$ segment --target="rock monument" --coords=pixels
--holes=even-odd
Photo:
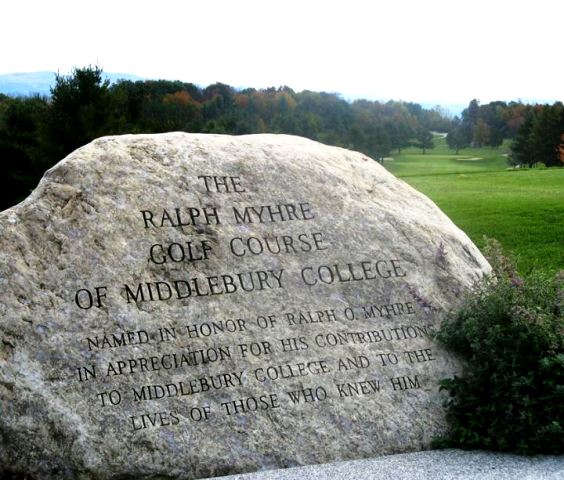
[[[194,478],[427,449],[445,425],[437,381],[459,370],[458,363],[434,343],[432,336],[444,315],[490,267],[472,242],[429,200],[364,155],[292,136],[272,135],[228,136],[175,133],[101,138],[76,151],[48,171],[31,197],[0,215],[0,469],[41,478]]]

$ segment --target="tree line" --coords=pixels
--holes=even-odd
[[[557,102],[552,105],[529,105],[518,102],[505,102],[497,101],[482,105],[474,98],[460,116],[453,119],[447,137],[448,146],[457,152],[462,148],[487,146],[496,147],[500,146],[505,139],[511,139],[508,163],[513,166],[526,166],[531,167],[537,164],[543,164],[549,167],[564,165],[564,107],[561,102]]]
[[[163,80],[132,81],[124,80],[110,85],[99,67],[76,68],[70,75],[57,75],[50,97],[10,97],[0,94],[0,160],[2,164],[0,210],[7,208],[26,197],[46,170],[77,148],[101,136],[129,133],[158,133],[172,131],[233,134],[276,133],[299,135],[328,144],[361,151],[377,160],[409,146],[417,146],[423,153],[433,146],[433,131],[448,132],[448,145],[457,151],[468,146],[500,145],[504,138],[514,138],[511,160],[525,164],[541,161],[554,165],[547,153],[554,144],[554,136],[545,138],[545,126],[549,124],[552,132],[564,133],[562,103],[551,106],[529,106],[518,103],[493,102],[482,106],[474,99],[459,118],[450,119],[440,108],[427,109],[416,103],[396,101],[383,102],[363,100],[347,101],[333,93],[307,91],[297,92],[288,87],[260,89],[248,88],[239,90],[222,83],[201,87],[191,83]]]
[[[432,147],[430,130],[447,131],[450,121],[441,111],[422,108],[419,104],[393,101],[383,103],[364,100],[349,102],[332,93],[307,91],[295,92],[290,87],[238,90],[226,84],[216,83],[203,88],[191,83],[161,80],[133,81],[124,80],[111,85],[99,67],[76,68],[69,76],[57,75],[49,98],[37,96],[14,98],[0,95],[0,158],[3,164],[1,209],[6,208],[26,197],[46,170],[77,148],[101,136],[129,133],[158,133],[172,131],[231,134],[276,133],[299,135],[328,144],[357,150],[377,159],[389,154],[392,149],[401,149],[415,143],[424,149]]]

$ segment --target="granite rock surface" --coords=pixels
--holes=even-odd
[[[71,154],[47,172],[35,191],[24,201],[0,215],[0,470],[24,473],[40,478],[196,478],[429,449],[431,438],[446,428],[437,381],[460,370],[460,364],[434,343],[432,335],[446,314],[490,267],[475,246],[433,203],[366,156],[297,137],[277,135],[228,136],[174,133],[101,138]]]

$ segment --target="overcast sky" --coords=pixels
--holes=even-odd
[[[68,73],[74,66],[98,65],[108,72],[124,72],[152,78],[179,79],[205,85],[218,81],[235,86],[261,87],[287,85],[297,90],[305,89],[338,92],[345,96],[441,103],[466,103],[474,97],[484,102],[499,99],[563,100],[564,76],[563,45],[564,1],[558,0],[457,0],[312,1],[308,0],[210,1],[139,0],[49,1],[8,0],[1,7],[0,48],[0,74],[46,70]]]

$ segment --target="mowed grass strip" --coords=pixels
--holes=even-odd
[[[519,271],[524,274],[536,268],[551,274],[564,269],[564,168],[508,170],[501,147],[495,156],[493,149],[469,149],[462,152],[462,156],[484,158],[481,164],[464,169],[455,162],[459,156],[429,153],[425,154],[405,152],[397,160],[384,162],[387,168],[433,200],[480,248],[484,246],[484,236],[498,239],[507,251],[517,256]],[[418,159],[425,156],[426,166]],[[465,163],[478,162],[478,160],[470,160]]]
[[[434,136],[435,149],[428,150],[423,155],[421,149],[413,148],[405,149],[399,154],[395,154],[385,161],[386,168],[398,177],[407,177],[425,175],[436,175],[458,173],[475,173],[487,171],[499,171],[507,169],[508,142],[497,148],[488,147],[479,149],[471,148],[461,150],[456,155],[454,150],[449,150],[444,137]]]

